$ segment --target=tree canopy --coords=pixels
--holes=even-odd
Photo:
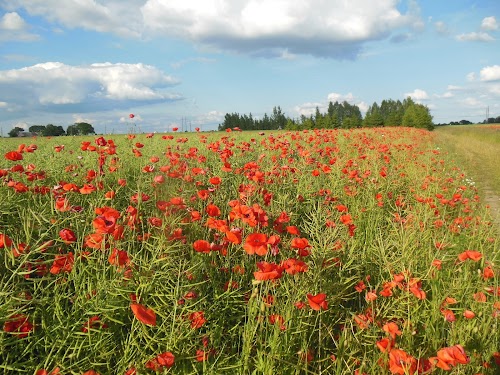
[[[380,105],[376,102],[371,105],[367,111],[364,119],[358,106],[347,102],[329,102],[326,113],[321,113],[320,108],[316,107],[315,113],[308,116],[302,114],[298,120],[286,117],[279,106],[273,108],[273,113],[270,117],[266,114],[259,120],[253,118],[251,114],[249,116],[236,113],[226,114],[223,123],[219,125],[219,130],[238,128],[242,130],[260,130],[283,129],[296,130],[322,128],[347,128],[394,126],[400,126],[424,128],[432,130],[434,126],[429,109],[424,105],[416,103],[409,97],[403,101],[383,100]]]
[[[75,123],[72,125],[68,126],[67,131],[66,130],[67,135],[82,135],[95,134],[95,131],[92,125],[88,123],[84,122],[77,122],[79,123]]]

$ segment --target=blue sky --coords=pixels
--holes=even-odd
[[[0,0],[0,125],[4,135],[14,126],[28,127],[35,124],[69,125],[81,121],[90,122],[98,132],[127,133],[131,126],[130,113],[135,113],[134,124],[144,131],[168,131],[173,127],[216,129],[226,113],[251,114],[258,118],[280,106],[286,115],[293,118],[314,113],[316,107],[325,112],[329,101],[346,101],[358,105],[363,113],[373,103],[387,99],[402,100],[408,96],[429,107],[436,123],[465,119],[475,122],[484,120],[487,108],[491,117],[500,116],[500,1],[494,0],[235,0]]]

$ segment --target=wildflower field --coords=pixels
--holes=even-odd
[[[489,212],[465,173],[435,144],[434,133],[412,127],[345,130],[144,134],[1,140],[0,147],[0,372],[11,374],[358,374],[500,374],[500,240]]]

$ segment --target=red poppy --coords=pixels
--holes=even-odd
[[[376,345],[378,349],[382,352],[386,352],[390,351],[394,344],[394,340],[392,340],[388,338],[384,338],[376,342]]]
[[[79,190],[81,194],[90,194],[96,190],[95,186],[91,184],[83,184],[85,185],[81,188]]]
[[[267,249],[267,242],[268,240],[267,235],[260,233],[255,233],[248,235],[243,246],[243,247],[247,254],[251,255],[256,254],[262,256],[266,255],[268,250]]]
[[[221,182],[222,181],[220,177],[216,176],[209,178],[209,182],[213,185],[219,185]]]
[[[63,229],[61,229],[59,233],[60,238],[65,242],[63,243],[69,244],[74,243],[76,240],[77,239],[75,234],[72,230],[65,228]]]
[[[402,333],[399,329],[399,328],[397,324],[393,322],[388,322],[390,323],[386,323],[382,328],[384,332],[388,333],[391,337],[393,339],[395,339],[397,335],[401,335]]]
[[[10,248],[12,245],[12,241],[6,234],[0,233],[0,249],[3,248]]]
[[[58,274],[62,272],[66,272],[67,273],[71,272],[73,266],[74,260],[74,256],[72,252],[67,253],[69,254],[64,254],[56,255],[53,263],[51,267],[50,272],[52,274]]]
[[[213,217],[217,217],[221,215],[221,211],[217,206],[213,204],[209,204],[206,208],[206,211],[209,216]]]
[[[482,253],[478,251],[471,250],[467,250],[458,255],[458,259],[463,262],[464,261],[468,259],[472,260],[476,262],[480,260],[482,257]]]
[[[405,375],[409,374],[412,375],[416,372],[417,368],[417,362],[415,358],[408,354],[404,351],[399,349],[391,349],[389,353],[389,371],[393,374]]]
[[[5,159],[12,161],[16,161],[23,160],[23,155],[19,152],[15,151],[12,151],[8,152],[4,155]]]
[[[60,373],[60,369],[59,367],[55,367],[50,373],[48,370],[44,369],[38,369],[35,373],[35,375],[57,375]]]
[[[129,113],[129,118],[132,119],[136,116],[135,115],[131,113],[130,115]]]
[[[210,253],[211,250],[209,241],[204,240],[197,240],[193,243],[193,247],[196,252],[205,253]]]
[[[328,308],[328,303],[326,299],[327,295],[324,293],[320,293],[316,295],[308,294],[307,293],[307,297],[310,307],[314,310],[318,311],[322,309],[327,310]]]
[[[120,267],[127,266],[130,264],[130,259],[127,252],[116,248],[113,248],[112,252],[108,258],[109,263],[116,266]]]
[[[29,320],[27,316],[23,314],[15,314],[10,317],[4,324],[3,329],[5,332],[12,333],[16,334],[19,338],[23,338],[28,336],[29,332],[33,330],[34,326]]]
[[[476,316],[474,312],[470,310],[465,310],[463,314],[463,316],[467,319],[472,319]]]
[[[307,239],[305,238],[293,238],[291,242],[291,246],[292,248],[297,249],[298,255],[304,257],[310,255],[310,251],[307,249],[311,248]]]
[[[175,356],[170,352],[166,352],[160,354],[156,357],[146,362],[145,367],[148,369],[155,371],[161,371],[161,368],[164,367],[169,368],[173,366],[175,361]]]
[[[254,278],[261,281],[268,280],[272,280],[281,278],[283,270],[281,266],[274,263],[262,262],[257,262],[257,266],[260,271],[254,272]]]
[[[308,265],[304,262],[302,260],[298,260],[294,258],[290,258],[282,262],[282,264],[281,264],[283,268],[288,274],[293,275],[303,272],[307,272],[308,268]]]
[[[300,230],[295,226],[287,226],[286,229],[288,233],[294,235],[299,236],[300,234]]]
[[[437,352],[437,357],[431,357],[430,360],[435,366],[445,370],[451,370],[452,367],[458,364],[465,364],[469,363],[470,359],[465,352],[464,348],[460,345],[455,345],[455,346],[443,348]]]
[[[86,333],[91,329],[103,329],[108,328],[108,326],[100,320],[100,317],[96,315],[97,316],[92,316],[83,326],[81,330],[82,330],[82,332]]]
[[[191,328],[193,329],[197,329],[202,327],[207,321],[204,316],[204,312],[202,311],[197,311],[195,312],[194,312],[189,315],[189,319],[191,322]]]
[[[141,304],[135,303],[131,303],[130,306],[134,315],[138,320],[147,325],[154,326],[156,326],[156,315],[154,311],[152,309],[148,308]]]

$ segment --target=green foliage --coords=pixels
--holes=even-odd
[[[7,374],[35,374],[41,369],[79,375],[92,369],[100,374],[123,374],[133,366],[139,374],[155,374],[146,366],[161,353],[172,352],[176,358],[172,368],[162,367],[155,373],[186,374],[389,374],[390,353],[379,350],[378,341],[391,338],[384,325],[394,323],[400,331],[390,340],[396,351],[402,351],[415,360],[433,358],[444,348],[462,344],[469,363],[454,363],[452,373],[493,375],[499,372],[493,358],[500,338],[498,298],[499,272],[498,236],[487,211],[461,169],[434,145],[435,137],[424,129],[373,128],[348,130],[274,131],[262,138],[255,133],[189,133],[169,137],[139,135],[113,137],[113,144],[94,137],[68,137],[62,149],[60,139],[35,139],[37,148],[24,151],[22,165],[31,167],[19,172],[18,162],[4,159],[1,171],[0,196],[0,372]],[[287,121],[287,127],[339,118],[338,126],[356,126],[356,113],[344,117],[344,104],[337,105],[337,113]],[[264,255],[249,254],[244,246],[250,234],[265,234]],[[131,304],[135,301],[155,312],[157,324],[147,324],[134,315]],[[281,271],[270,281],[257,276],[265,261]],[[23,140],[8,139],[0,143],[0,156],[17,149]],[[460,260],[459,255],[470,250],[480,252],[481,258]],[[398,360],[392,360],[398,374],[413,372]],[[327,304],[312,305],[308,296],[323,295]],[[87,239],[99,230],[103,233],[99,247]],[[193,326],[192,315],[203,311],[205,322]],[[206,251],[197,252],[193,243],[199,240],[207,241]],[[76,239],[71,242],[60,234],[63,229],[74,231]],[[445,320],[444,308],[453,311],[456,321]],[[299,260],[307,267],[300,271],[288,265]],[[465,309],[476,312],[474,320],[463,317]],[[80,188],[91,185],[97,189],[85,195]],[[102,215],[112,207],[119,217]],[[136,142],[142,143],[141,154],[134,153]],[[486,267],[490,266],[494,275],[484,277]],[[446,373],[437,368],[428,373],[439,375]],[[482,303],[474,296],[480,292],[485,295]],[[71,252],[73,261],[60,259]],[[208,208],[212,205],[219,207],[219,214]],[[241,241],[228,239],[240,233]],[[156,164],[151,157],[162,156]]]
[[[14,127],[13,129],[8,132],[9,137],[18,137],[19,133],[24,131],[24,129],[19,127]]]
[[[29,132],[39,134],[43,134],[41,133],[45,130],[45,126],[43,125],[33,125],[29,127]]]
[[[83,122],[79,122],[69,126],[68,127],[65,134],[70,135],[84,135],[95,134],[95,131],[92,125],[88,123]]]
[[[58,136],[65,135],[65,131],[62,126],[56,126],[52,124],[49,124],[45,126],[45,127],[42,131],[42,136]]]

